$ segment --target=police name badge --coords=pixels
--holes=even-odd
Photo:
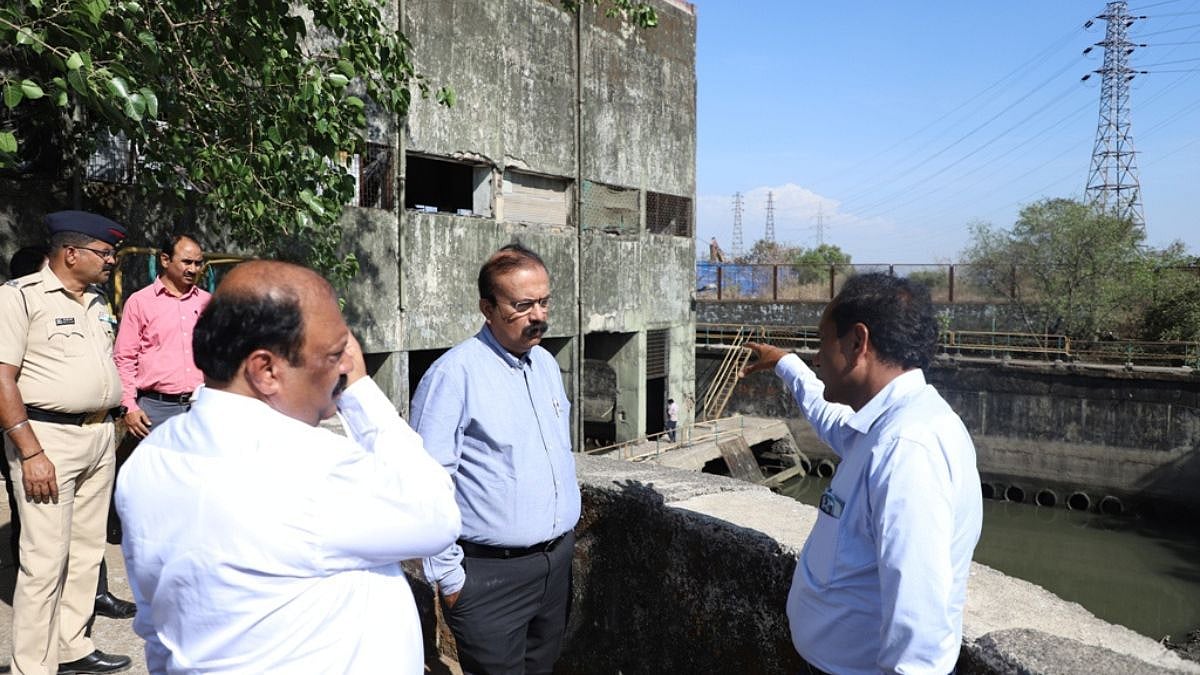
[[[833,492],[832,487],[828,487],[823,493],[819,502],[819,509],[831,517],[839,519],[844,509],[844,501]]]
[[[61,326],[74,325],[76,320],[72,317],[60,317],[55,319],[55,326]]]

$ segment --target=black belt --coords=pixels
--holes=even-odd
[[[65,424],[79,426],[110,421],[120,416],[119,408],[103,410],[86,413],[65,413],[41,409],[33,406],[25,405],[27,417],[31,420],[48,423]]]
[[[168,403],[183,404],[189,404],[194,392],[189,392],[178,394],[173,394],[163,393],[151,390],[143,390],[139,389],[137,392],[138,397],[144,397]]]
[[[551,552],[565,538],[567,533],[563,533],[556,538],[524,548],[491,546],[463,540],[457,542],[466,557],[503,559],[516,558],[530,555]]]

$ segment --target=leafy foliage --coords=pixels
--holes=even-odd
[[[7,114],[0,110],[0,168],[32,165],[45,146],[59,147],[76,178],[102,132],[121,134],[139,150],[139,187],[145,199],[172,195],[186,203],[198,203],[219,215],[236,243],[269,256],[301,260],[344,282],[358,270],[354,256],[340,256],[340,213],[353,196],[354,184],[346,165],[364,147],[369,109],[405,116],[415,93],[452,106],[456,94],[445,86],[435,91],[410,61],[410,45],[378,0],[6,0],[0,7],[0,91]],[[658,22],[653,8],[628,0],[610,0],[609,13],[649,28]],[[578,0],[561,0],[564,8],[578,10]]]
[[[1047,199],[1024,207],[1011,230],[997,230],[984,223],[972,225],[972,241],[961,257],[970,267],[968,281],[1012,298],[1015,309],[1030,333],[1063,334],[1082,339],[1119,335],[1157,338],[1182,334],[1172,326],[1185,325],[1177,314],[1180,300],[1195,296],[1197,284],[1180,283],[1184,277],[1162,273],[1187,258],[1180,244],[1161,251],[1143,248],[1144,232],[1129,222],[1072,199]]]
[[[735,262],[745,264],[776,264],[793,266],[796,272],[795,278],[797,283],[806,284],[827,278],[829,265],[848,265],[851,261],[851,257],[837,246],[829,244],[821,244],[813,248],[794,246],[766,240],[758,240],[747,254],[738,258]]]

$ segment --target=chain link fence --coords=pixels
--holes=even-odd
[[[612,186],[585,180],[582,185],[580,223],[581,230],[603,232],[614,234],[637,234],[640,226],[639,192],[635,189]]]

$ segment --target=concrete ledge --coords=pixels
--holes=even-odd
[[[743,672],[796,672],[799,662],[790,642],[785,604],[797,556],[816,518],[817,510],[757,486],[706,474],[597,457],[578,456],[578,472],[584,499],[575,570],[575,602],[560,671],[576,673]],[[1200,673],[1200,665],[1183,660],[1154,641],[1125,628],[1102,621],[1078,605],[1058,598],[1044,589],[976,564],[969,585],[960,668],[969,673]]]

